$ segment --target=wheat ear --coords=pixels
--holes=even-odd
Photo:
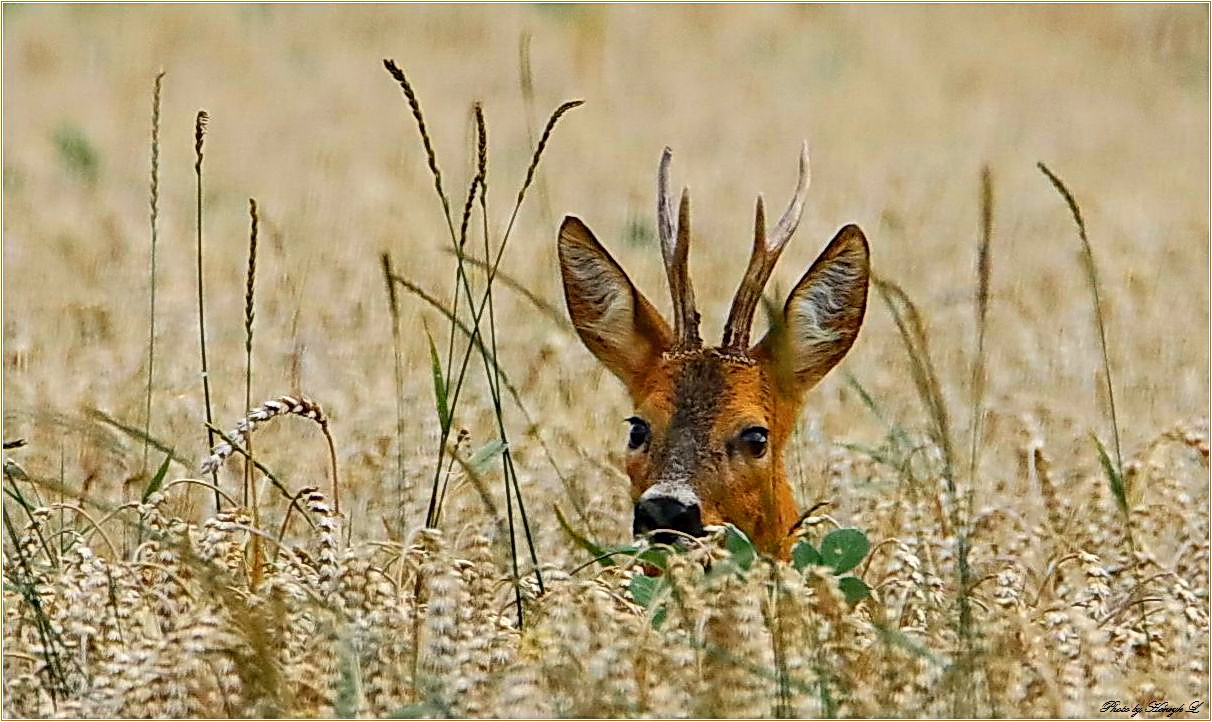
[[[264,402],[261,406],[250,410],[228,435],[231,441],[223,441],[212,448],[211,453],[203,460],[200,471],[204,474],[215,472],[236,450],[236,446],[247,447],[248,436],[261,424],[279,416],[294,415],[310,419],[318,424],[327,442],[330,455],[334,512],[339,513],[339,482],[334,441],[331,435],[328,418],[320,404],[304,396],[295,397],[284,395]]]

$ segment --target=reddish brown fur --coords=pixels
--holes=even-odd
[[[652,449],[662,449],[675,416],[691,407],[692,420],[701,423],[700,433],[706,441],[696,448],[699,463],[697,483],[704,525],[731,522],[743,531],[765,552],[786,556],[785,539],[798,514],[783,468],[783,450],[794,424],[794,417],[775,391],[770,370],[762,363],[727,356],[714,348],[687,355],[666,354],[655,360],[653,368],[630,389],[637,416],[648,420],[653,430]],[[628,453],[627,467],[633,499],[638,499],[655,481],[650,471],[656,453]],[[736,450],[735,438],[748,426],[760,426],[770,429],[770,452],[755,460]],[[696,364],[711,366],[717,377],[701,375],[697,383],[679,385]]]
[[[744,352],[718,348],[675,350],[671,329],[582,222],[569,216],[561,227],[559,249],[567,303],[573,323],[586,346],[627,386],[636,412],[652,428],[649,444],[626,453],[633,500],[637,500],[653,485],[675,479],[695,490],[704,525],[731,523],[746,533],[763,553],[787,558],[792,540],[789,534],[799,515],[784,469],[783,454],[805,395],[844,355],[855,339],[865,310],[868,272],[867,240],[855,225],[842,229],[789,295],[782,317],[765,339]],[[739,436],[749,426],[769,429],[767,452],[753,457]]]

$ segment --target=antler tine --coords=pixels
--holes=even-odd
[[[699,317],[695,306],[693,290],[688,273],[688,260],[690,225],[689,189],[683,189],[676,225],[672,213],[672,197],[669,191],[669,170],[673,152],[665,147],[661,157],[658,174],[658,225],[662,254],[668,277],[673,307],[673,315],[676,347],[680,349],[697,348],[702,344],[698,331]]]
[[[766,235],[764,204],[760,194],[757,200],[755,215],[755,230],[753,251],[745,274],[735,296],[724,331],[723,346],[727,349],[743,353],[748,349],[750,331],[755,310],[765,286],[781,253],[795,231],[801,218],[810,180],[808,147],[806,140],[801,147],[797,185],[792,199],[777,224],[772,234]]]
[[[772,235],[767,239],[766,248],[776,254],[781,251],[795,231],[801,218],[808,188],[810,184],[810,167],[807,141],[803,141],[799,161],[797,185],[792,199],[777,224]]]
[[[681,318],[678,324],[680,340],[682,347],[691,349],[700,347],[702,342],[699,333],[699,315],[696,307],[693,289],[688,267],[688,257],[690,238],[690,198],[688,189],[684,187],[679,206],[676,261],[676,269],[679,280],[679,294],[681,298]]]
[[[765,248],[765,214],[763,197],[759,193],[756,203],[755,218],[754,241],[754,251]]]
[[[672,158],[672,151],[669,147],[665,147],[661,157],[658,173],[658,230],[662,253],[667,270],[670,266],[674,248],[676,227],[672,212],[672,200],[669,191],[669,169]]]

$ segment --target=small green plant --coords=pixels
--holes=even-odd
[[[852,528],[844,528],[832,531],[822,540],[819,552],[806,538],[798,542],[792,552],[792,564],[799,571],[810,565],[827,566],[839,577],[838,584],[849,603],[854,604],[870,595],[870,588],[858,576],[840,576],[856,567],[868,553],[870,544],[865,533],[860,530]]]
[[[827,535],[823,541],[819,552],[806,540],[801,540],[793,550],[793,559],[798,570],[810,564],[830,566],[838,574],[848,571],[859,563],[870,547],[865,535],[857,529],[839,529]]]
[[[638,573],[629,581],[628,590],[634,601],[649,612],[653,628],[660,628],[664,622],[667,615],[667,605],[669,583],[664,574],[650,576],[646,574]]]
[[[865,533],[859,529],[845,528],[832,531],[821,541],[819,552],[808,540],[800,540],[792,550],[792,566],[799,572],[811,565],[828,567],[838,579],[838,584],[848,603],[853,605],[870,595],[870,589],[862,579],[852,575],[842,576],[856,567],[869,553],[870,543]],[[638,573],[629,580],[628,590],[633,600],[642,607],[649,610],[654,627],[659,627],[665,619],[669,584],[664,575],[669,552],[676,553],[676,549],[663,545],[644,548],[633,546],[604,548],[578,535],[576,542],[596,555],[593,560],[605,566],[614,566],[618,556],[643,566],[647,573]],[[729,574],[746,576],[761,556],[748,536],[731,524],[726,524],[723,536],[724,547],[729,553],[725,559],[712,564],[708,572],[708,578]]]

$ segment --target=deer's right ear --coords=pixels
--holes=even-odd
[[[671,343],[672,333],[653,305],[637,290],[622,269],[578,218],[566,216],[560,228],[558,250],[565,296],[572,323],[586,347],[630,389],[635,389]]]

